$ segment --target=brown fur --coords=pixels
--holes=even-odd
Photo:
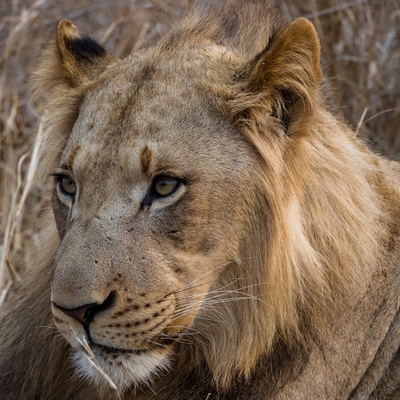
[[[98,375],[93,383],[74,374],[71,346],[79,348],[78,338],[86,336],[83,325],[60,310],[95,304],[99,309],[90,324],[90,339],[95,343],[131,351],[126,354],[92,348],[127,399],[289,399],[395,398],[399,391],[398,356],[400,338],[399,305],[399,221],[400,215],[399,166],[372,154],[345,125],[325,110],[321,88],[320,45],[312,24],[301,18],[287,25],[269,6],[249,5],[245,7],[214,7],[192,14],[154,46],[122,59],[113,58],[92,41],[81,39],[73,23],[61,20],[55,41],[47,52],[37,76],[36,97],[49,90],[52,94],[41,166],[42,175],[53,173],[74,179],[78,189],[73,201],[54,186],[52,203],[60,242],[50,212],[46,217],[42,240],[48,246],[41,250],[22,286],[16,289],[3,312],[0,349],[0,387],[7,399],[73,399],[109,398],[113,393]],[[131,352],[145,349],[158,357],[167,357],[171,366],[154,375],[144,367],[129,381],[125,359],[137,365],[141,356]],[[183,180],[173,195],[158,199],[151,190],[154,177],[164,175]]]

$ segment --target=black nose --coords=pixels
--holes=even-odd
[[[70,317],[74,319],[83,325],[83,327],[87,329],[94,318],[96,314],[107,309],[111,306],[115,296],[115,292],[111,292],[104,302],[100,304],[96,303],[93,303],[70,309],[60,306],[53,302],[53,305],[61,311]]]

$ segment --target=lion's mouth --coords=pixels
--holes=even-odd
[[[92,342],[90,342],[90,346],[92,349],[96,349],[103,353],[110,354],[128,354],[137,355],[149,353],[151,352],[151,349],[130,349],[111,347],[105,345],[99,344]]]

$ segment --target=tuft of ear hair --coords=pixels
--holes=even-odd
[[[316,31],[312,23],[303,18],[299,18],[281,29],[273,36],[265,49],[246,65],[241,75],[246,77],[243,92],[246,99],[235,100],[232,108],[244,118],[250,118],[260,120],[254,113],[262,112],[264,120],[266,112],[279,120],[286,134],[294,135],[304,130],[304,126],[312,115],[317,100],[318,88],[323,76],[320,64],[320,45]],[[245,106],[240,110],[240,103]]]
[[[107,53],[103,47],[94,40],[88,37],[81,37],[76,26],[70,20],[64,19],[59,22],[55,38],[43,54],[39,67],[34,76],[32,84],[32,96],[31,100],[34,102],[38,99],[46,92],[52,93],[54,100],[63,97],[67,102],[66,93],[68,92],[70,96],[79,92],[81,87],[97,78],[107,67],[108,65],[117,61],[117,58]]]
[[[53,93],[59,91],[65,94],[65,90],[77,89],[97,78],[106,68],[110,64],[117,61],[117,58],[107,53],[103,47],[94,40],[88,37],[81,37],[76,26],[70,20],[64,19],[59,22],[54,40],[46,50],[43,55],[38,69],[34,77],[32,88],[32,101],[39,99],[45,92],[49,92]],[[61,96],[56,94],[56,98]]]
[[[76,26],[70,20],[64,19],[58,23],[56,38],[56,49],[60,68],[61,75],[69,87],[76,87],[88,81],[95,79],[112,59],[106,52],[104,48],[94,40],[89,37],[81,37]]]

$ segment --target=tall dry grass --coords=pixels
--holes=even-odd
[[[34,179],[36,154],[41,117],[36,107],[29,104],[29,80],[39,56],[49,38],[53,35],[57,22],[62,18],[72,19],[84,34],[90,35],[102,43],[107,50],[119,56],[125,55],[140,48],[144,43],[162,34],[167,28],[168,20],[179,17],[194,2],[190,0],[147,1],[143,0],[77,0],[70,2],[59,0],[1,0],[0,5],[0,232],[0,296],[11,282],[19,279],[18,273],[23,267],[25,244],[28,240],[35,242],[35,223],[48,199],[48,188],[37,184]],[[305,3],[294,0],[277,1],[277,6],[292,17],[307,16],[315,25],[321,38],[326,75],[330,77],[330,102],[333,109],[379,152],[400,160],[400,75],[400,0],[357,0],[348,2],[337,0],[311,0]],[[207,0],[208,4],[219,2]]]

